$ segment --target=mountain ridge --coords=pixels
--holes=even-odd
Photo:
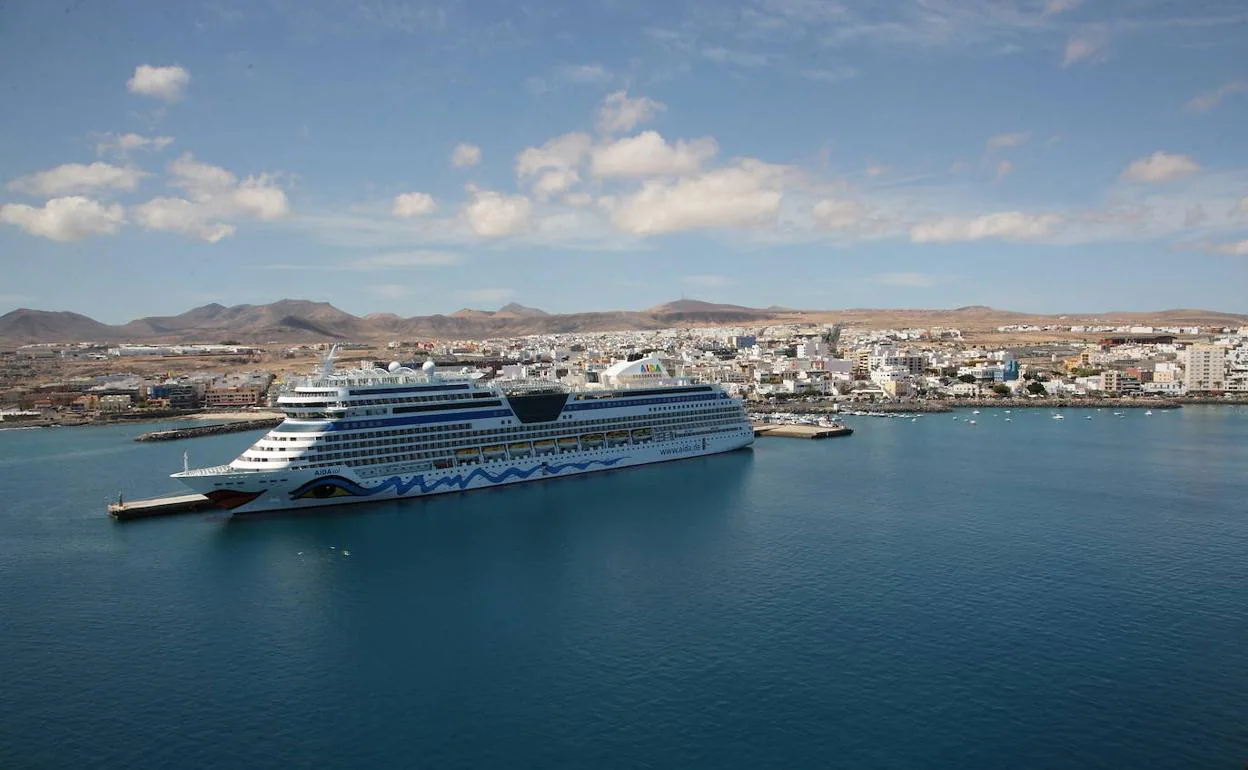
[[[1086,322],[1194,326],[1248,326],[1248,314],[1182,308],[1151,312],[1132,311],[1091,314],[1029,314],[974,305],[951,309],[888,309],[798,310],[776,306],[760,308],[682,299],[637,311],[601,311],[557,314],[511,302],[494,312],[467,308],[454,313],[407,317],[379,311],[360,318],[325,302],[284,298],[268,305],[203,305],[174,316],[150,316],[111,326],[79,313],[21,308],[0,316],[0,342],[10,345],[81,342],[139,342],[158,343],[238,341],[256,343],[287,343],[414,338],[466,339],[534,334],[645,330],[685,325],[733,325],[800,322],[829,323],[838,320],[861,325],[936,325],[972,322],[986,326],[1009,323]]]

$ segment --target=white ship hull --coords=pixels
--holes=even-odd
[[[229,471],[228,467],[187,474],[177,474],[177,478],[193,490],[219,501],[235,515],[314,508],[351,503],[406,499],[578,475],[727,452],[750,446],[754,439],[752,427],[746,424],[731,433],[631,444],[593,450],[556,453],[520,458],[502,458],[472,466],[404,472],[402,467],[372,469],[365,475],[345,466],[313,470]]]

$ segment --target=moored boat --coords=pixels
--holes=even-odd
[[[598,373],[598,382],[574,388],[552,381],[484,380],[481,372],[438,373],[432,360],[417,369],[395,362],[384,368],[368,363],[347,371],[333,370],[334,350],[318,374],[288,383],[276,401],[287,418],[227,465],[184,470],[173,477],[220,506],[237,514],[426,495],[612,469],[732,451],[753,444],[753,431],[740,401],[730,396],[720,385],[670,376],[656,357],[620,362]]]

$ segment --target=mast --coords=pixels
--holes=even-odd
[[[337,343],[333,343],[323,362],[322,373],[325,378],[330,377],[333,372],[334,362],[337,357],[339,347]]]

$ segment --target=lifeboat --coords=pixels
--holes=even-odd
[[[628,442],[629,438],[629,432],[626,430],[622,430],[618,431],[611,431],[606,434],[607,441],[609,445],[620,445]]]
[[[578,449],[578,440],[576,436],[560,437],[557,443],[560,450],[574,450]]]
[[[592,448],[601,447],[604,442],[604,436],[600,432],[595,434],[586,434],[581,436],[581,441],[582,445],[588,448]]]
[[[501,444],[496,445],[489,445],[482,448],[482,453],[488,457],[498,457],[505,454],[505,447]]]
[[[640,428],[632,431],[631,433],[633,441],[650,441],[653,435],[651,428]]]
[[[540,454],[544,454],[552,452],[555,450],[555,439],[541,439],[533,442],[534,451]]]
[[[532,452],[532,446],[527,442],[515,442],[508,445],[508,451],[511,457],[524,456],[529,456]]]

